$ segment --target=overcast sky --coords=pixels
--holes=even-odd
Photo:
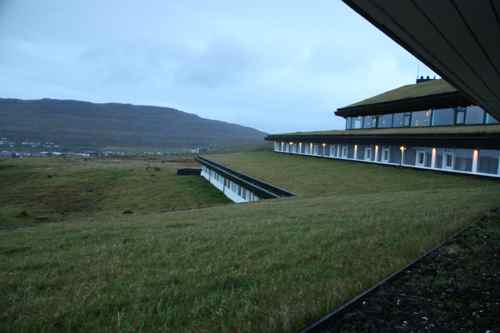
[[[173,107],[205,117],[247,125],[269,132],[342,128],[345,122],[332,114],[335,109],[398,86],[414,82],[417,74],[417,60],[339,0],[300,1],[296,0],[263,0],[241,1],[217,0],[149,0],[145,1],[109,0],[0,0],[0,97],[77,99],[98,102],[121,102]],[[420,65],[420,74],[434,74]]]

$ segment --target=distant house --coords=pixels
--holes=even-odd
[[[500,177],[500,125],[497,119],[480,107],[472,104],[466,96],[445,81],[420,78],[416,84],[407,85],[364,100],[337,110],[335,114],[342,117],[347,121],[345,130],[277,134],[268,136],[266,140],[274,142],[274,152],[399,166],[496,177]]]

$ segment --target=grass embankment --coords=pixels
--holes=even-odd
[[[269,182],[277,186],[282,187],[295,193],[301,197],[314,197],[328,195],[354,195],[358,194],[441,189],[457,189],[491,186],[498,187],[498,180],[484,179],[454,174],[449,174],[404,168],[398,168],[365,163],[360,163],[302,156],[298,155],[287,155],[268,151],[264,152],[208,155],[206,157],[252,176]]]
[[[127,213],[142,213],[206,207],[229,202],[223,195],[198,177],[176,177],[176,167],[183,166],[181,162],[150,160],[93,160],[50,158],[0,160],[0,228],[43,222],[69,221],[75,218],[87,218],[94,221],[98,216],[102,222],[105,215],[110,217]]]
[[[47,223],[32,227],[0,231],[0,330],[73,331],[269,332],[269,331],[295,331],[400,267],[500,203],[500,184],[485,180],[405,170],[413,183],[426,185],[414,189],[396,176],[398,186],[377,179],[389,179],[392,173],[404,170],[383,168],[379,170],[370,165],[344,163],[358,170],[338,178],[333,177],[345,164],[330,164],[330,177],[325,177],[331,187],[340,187],[338,191],[309,199],[310,191],[294,199],[273,200],[245,205],[220,206],[189,211],[123,215],[106,223]],[[314,171],[319,160],[301,160],[303,170],[290,173],[306,174],[311,171],[318,176],[322,171]],[[238,156],[249,161],[261,158],[261,169],[272,169],[276,164],[271,158],[269,166],[263,159],[266,155]],[[301,168],[295,157],[278,156],[290,164],[282,173]],[[358,189],[355,191],[341,191],[348,183]]]

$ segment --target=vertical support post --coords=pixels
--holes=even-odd
[[[356,161],[358,154],[357,156],[358,146],[357,144],[355,145],[354,146],[354,152],[353,159],[355,159]]]
[[[400,147],[401,153],[401,160],[400,165],[404,165],[405,149],[405,147],[403,146]]]
[[[478,164],[479,152],[477,149],[474,149],[473,152],[472,170],[472,173],[477,173],[478,168]]]
[[[377,145],[375,145],[375,150],[374,161],[377,162],[378,162],[379,158],[378,159],[379,155],[379,146]]]
[[[431,168],[436,168],[437,149],[436,148],[432,148],[431,163]]]
[[[497,172],[500,176],[500,153],[499,151],[498,158],[498,167]]]

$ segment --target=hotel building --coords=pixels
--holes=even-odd
[[[345,130],[277,134],[268,136],[266,140],[274,142],[274,152],[397,166],[494,177],[500,177],[500,125],[497,119],[480,107],[471,102],[469,97],[442,79],[425,79],[421,77],[416,83],[398,88],[337,110],[335,114],[344,118],[346,123]]]

